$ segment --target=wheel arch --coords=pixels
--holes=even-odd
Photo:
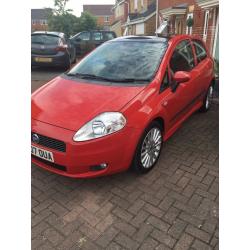
[[[160,127],[161,125],[162,131],[163,133],[165,130],[165,123],[164,119],[160,116],[159,116],[157,117],[156,117],[150,121],[151,122],[147,125],[149,125],[153,122],[155,122],[159,123]]]

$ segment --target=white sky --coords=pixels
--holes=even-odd
[[[77,16],[80,16],[81,13],[83,8],[82,9],[83,4],[114,4],[115,2],[115,0],[69,0],[66,7],[70,9],[73,9],[73,14]],[[31,3],[31,9],[37,8],[52,7],[54,6],[54,0],[32,0]]]

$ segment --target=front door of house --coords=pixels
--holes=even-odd
[[[183,34],[184,21],[183,18],[177,18],[176,21],[176,34]]]

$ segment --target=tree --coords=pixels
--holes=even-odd
[[[66,9],[66,5],[69,0],[54,0],[54,7],[55,5],[54,13],[57,15],[62,15],[67,14],[73,11],[71,10],[73,9]]]
[[[95,29],[97,28],[97,21],[95,17],[89,13],[87,12],[82,13],[80,17],[77,17],[72,14],[71,15],[72,10],[66,8],[66,5],[69,0],[54,0],[54,9],[51,10],[53,11],[48,12],[48,26],[50,31],[56,31],[65,33],[68,36],[70,36],[81,31]]]
[[[77,21],[77,17],[70,13],[64,13],[66,14],[58,15],[53,15],[49,18],[48,22],[49,30],[52,31],[56,31],[65,33],[68,37],[69,36],[74,34],[74,30],[72,28]]]
[[[73,28],[75,33],[77,33],[86,30],[90,30],[97,29],[97,21],[95,17],[91,14],[90,13],[85,11],[81,15],[77,20],[77,22],[75,23]]]

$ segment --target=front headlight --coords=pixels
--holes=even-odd
[[[125,118],[121,113],[117,112],[106,112],[99,115],[90,121],[78,130],[76,134],[74,135],[73,140],[78,142],[81,141],[85,141],[93,139],[102,137],[106,135],[108,135],[120,130],[124,127],[126,123],[126,119]]]

